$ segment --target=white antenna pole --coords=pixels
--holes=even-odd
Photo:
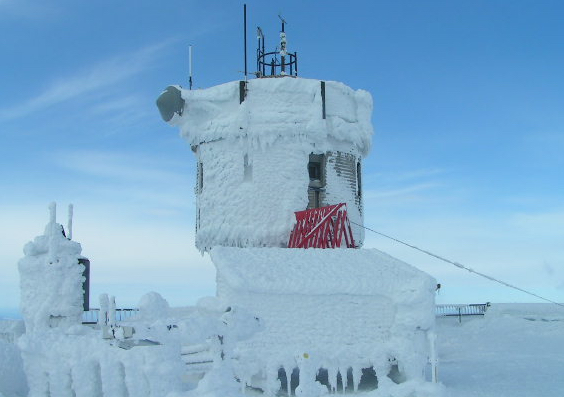
[[[52,202],[49,204],[50,218],[50,223],[56,223],[56,202]]]
[[[56,202],[51,202],[49,206],[50,216],[50,222],[46,230],[48,234],[48,258],[50,265],[56,261],[57,251],[57,246],[55,242],[56,217]]]
[[[192,45],[190,45],[189,48],[189,88],[191,91],[193,83],[192,76]]]
[[[68,209],[68,222],[67,226],[68,234],[68,239],[71,240],[72,240],[72,230],[73,212],[73,204],[69,204]]]

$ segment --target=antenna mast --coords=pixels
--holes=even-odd
[[[286,47],[286,43],[285,24],[286,22],[283,17],[279,14],[278,17],[279,17],[281,21],[280,44],[281,67],[281,75],[285,75],[285,58],[287,54]]]
[[[247,19],[246,8],[246,4],[244,4],[244,68],[245,82],[247,79]]]
[[[189,45],[189,89],[192,90],[193,81],[192,76],[192,45]]]

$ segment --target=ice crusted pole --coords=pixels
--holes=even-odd
[[[55,234],[56,224],[56,202],[51,202],[49,205],[50,216],[50,220],[47,229],[49,245],[48,246],[48,260],[50,264],[54,263],[56,259],[56,254],[57,254]]]
[[[68,209],[68,221],[67,226],[68,236],[67,236],[69,240],[72,240],[72,230],[73,212],[73,204],[69,204]]]

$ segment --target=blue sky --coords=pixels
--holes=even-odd
[[[296,1],[278,2],[248,1],[249,66],[254,67],[254,29],[258,24],[265,30],[267,47],[274,44],[279,30],[278,12],[286,17],[289,49],[298,51],[301,77],[341,81],[354,88],[366,89],[373,95],[375,136],[372,151],[364,165],[366,225],[557,301],[564,301],[564,173],[564,4],[559,1]],[[194,86],[205,87],[242,78],[242,3],[234,1],[99,1],[95,2],[0,0],[0,168],[0,309],[17,307],[19,298],[17,265],[24,244],[42,231],[48,218],[47,205],[53,200],[59,202],[59,221],[64,223],[67,203],[75,204],[74,236],[92,262],[93,300],[102,291],[117,295],[118,305],[133,306],[144,292],[157,290],[174,305],[194,303],[198,297],[214,294],[214,270],[207,256],[202,257],[194,248],[194,158],[188,146],[160,118],[154,102],[162,89],[171,84],[187,84],[188,44],[194,44]],[[438,302],[536,301],[530,297],[483,280],[369,233],[364,246],[379,248],[434,275],[443,286]]]

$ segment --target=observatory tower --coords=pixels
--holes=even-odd
[[[298,56],[286,50],[286,36],[283,20],[278,52],[265,52],[265,37],[259,27],[255,79],[235,81],[205,89],[192,90],[170,85],[158,98],[157,103],[163,119],[171,125],[179,127],[182,135],[189,143],[197,159],[197,179],[195,191],[197,199],[196,246],[205,252],[214,246],[255,247],[286,247],[294,222],[294,212],[346,202],[356,246],[362,246],[363,239],[363,211],[362,188],[362,159],[369,153],[373,131],[371,123],[372,99],[368,91],[354,90],[339,82],[298,78]]]
[[[157,103],[163,119],[171,125],[178,127],[197,158],[197,201],[196,246],[203,251],[209,251],[217,273],[217,299],[227,307],[242,307],[260,319],[265,328],[248,339],[236,343],[235,376],[227,376],[268,395],[303,395],[315,397],[331,392],[354,392],[379,388],[385,396],[387,390],[401,390],[402,395],[413,394],[424,381],[428,360],[434,350],[434,279],[411,266],[374,249],[287,249],[283,247],[329,247],[318,242],[330,241],[333,248],[344,234],[347,247],[359,248],[363,242],[362,160],[369,152],[373,131],[371,122],[372,98],[365,90],[354,90],[339,82],[298,78],[298,54],[288,52],[283,20],[278,51],[265,52],[264,36],[259,28],[255,79],[230,82],[206,89],[192,90],[170,85],[158,98]],[[333,213],[345,203],[348,212]]]

